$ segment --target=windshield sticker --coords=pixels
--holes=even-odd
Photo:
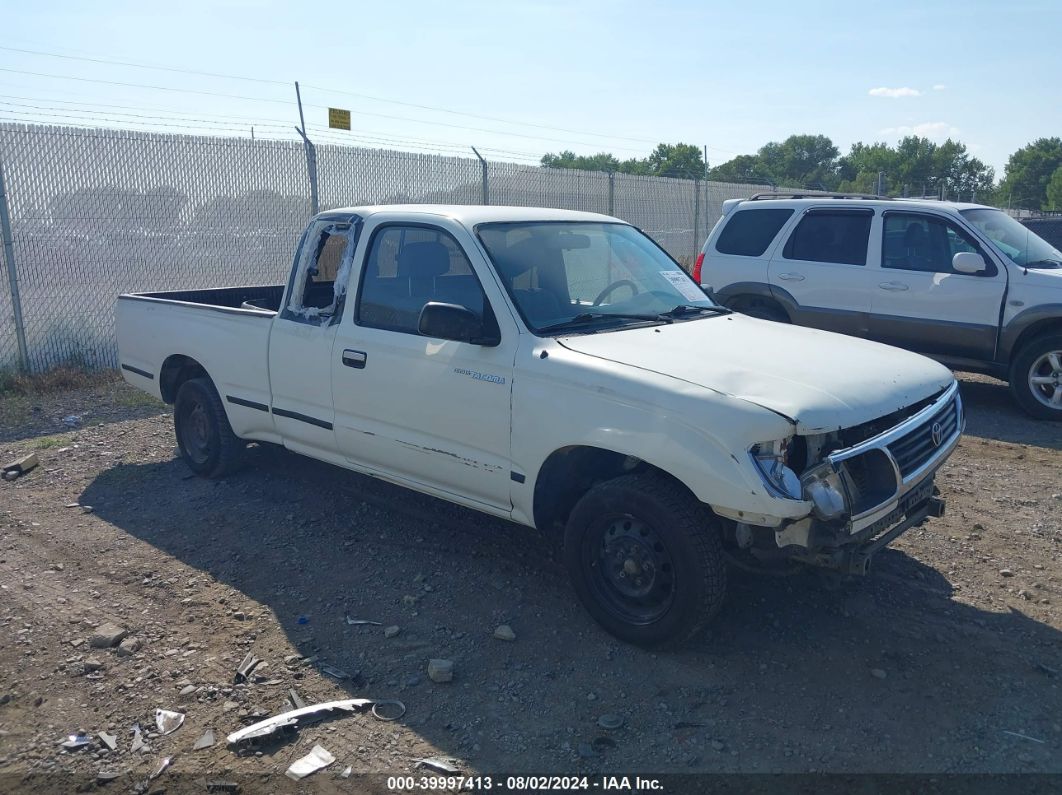
[[[684,272],[678,271],[661,271],[660,275],[679,291],[684,298],[691,301],[703,301],[706,297],[702,290],[697,287]]]

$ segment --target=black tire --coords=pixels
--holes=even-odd
[[[681,484],[657,472],[624,476],[596,485],[581,498],[570,515],[565,532],[564,558],[576,593],[592,617],[614,636],[638,646],[680,645],[701,631],[720,609],[726,592],[726,566],[718,524],[713,514]]]
[[[174,421],[176,438],[184,461],[194,473],[203,477],[218,478],[231,473],[239,467],[246,444],[234,434],[217,391],[208,378],[194,378],[183,383],[178,392],[174,408]]]
[[[1037,419],[1062,421],[1062,403],[1056,409],[1048,404],[1057,388],[1062,388],[1062,371],[1052,365],[1050,357],[1054,354],[1056,364],[1062,362],[1062,334],[1049,334],[1031,340],[1020,348],[1012,362],[1010,377],[1010,387],[1015,400],[1024,411]],[[1029,380],[1034,376],[1044,380],[1035,387]]]
[[[739,306],[734,310],[748,316],[780,323],[790,323],[789,318],[785,311],[776,305],[766,301],[754,301]]]

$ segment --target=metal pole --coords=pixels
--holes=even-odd
[[[15,261],[12,230],[2,161],[0,161],[0,232],[2,236],[4,254],[6,262],[16,335],[19,352],[19,361],[22,371],[29,371],[29,359]]]
[[[693,251],[697,252],[701,244],[699,240],[700,208],[700,180],[695,178],[693,181],[694,187],[693,231]]]
[[[303,140],[306,153],[308,174],[310,182],[311,202],[311,215],[319,214],[319,200],[316,155],[315,147],[306,134],[301,95],[298,81],[295,81],[295,87],[301,127],[295,128]]]
[[[884,171],[879,171],[877,176],[877,180],[876,195],[880,196],[884,195]]]
[[[615,212],[614,198],[615,190],[615,173],[612,171],[608,171],[608,215],[614,216]]]
[[[474,147],[471,147],[476,156],[479,160],[481,164],[482,176],[482,205],[490,205],[489,186],[489,181],[488,166],[487,162]]]

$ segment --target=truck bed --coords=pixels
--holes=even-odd
[[[263,285],[189,290],[183,290],[128,294],[128,297],[154,299],[201,305],[215,308],[263,310],[278,312],[284,289],[284,285]]]

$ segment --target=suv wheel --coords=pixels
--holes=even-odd
[[[1014,359],[1010,376],[1010,385],[1016,400],[1023,409],[1034,417],[1051,420],[1062,420],[1062,334],[1054,334],[1037,338],[1023,346]]]
[[[711,512],[679,483],[654,472],[624,476],[599,484],[584,495],[573,510],[566,526],[564,557],[574,587],[585,608],[606,630],[625,641],[645,647],[681,643],[699,632],[720,609],[726,589],[726,569],[718,524]]]

